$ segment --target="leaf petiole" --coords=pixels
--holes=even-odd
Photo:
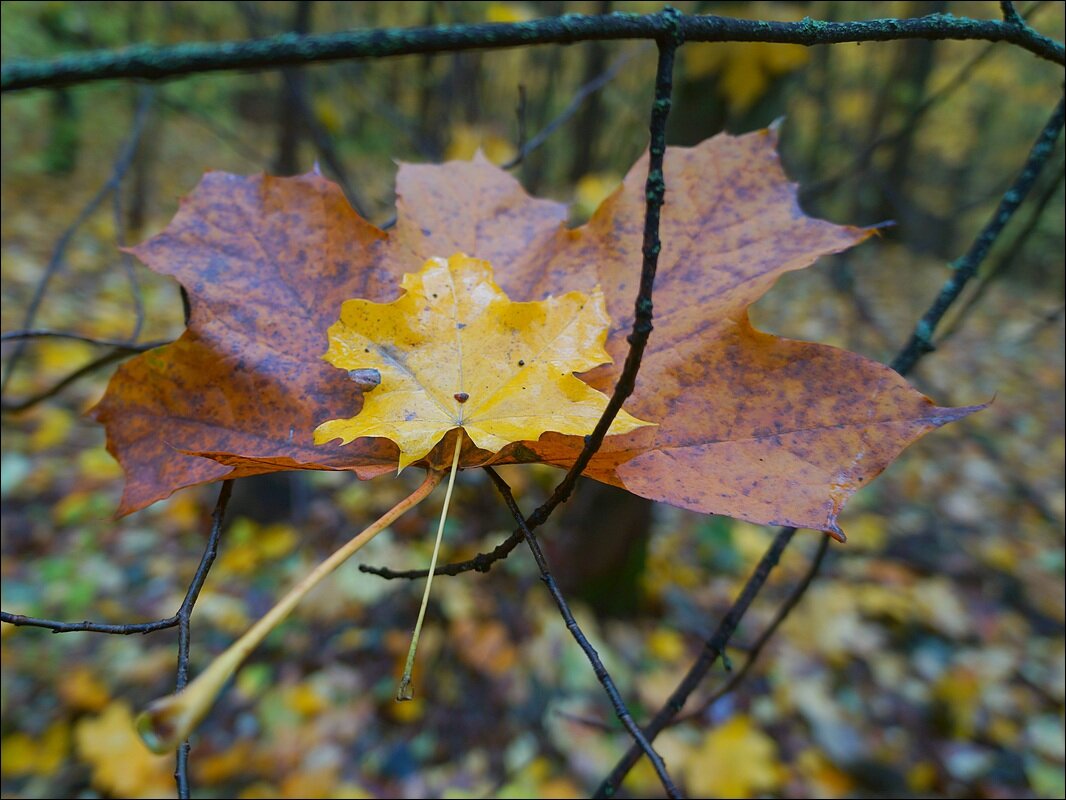
[[[412,673],[421,629],[426,611],[443,532],[458,466],[460,453],[465,430],[459,428],[444,501],[425,588],[404,669],[397,691],[396,701],[412,700],[413,696],[411,688]]]
[[[174,750],[190,733],[206,714],[224,686],[244,660],[317,584],[390,524],[429,495],[444,477],[440,471],[430,470],[422,484],[373,523],[351,539],[301,580],[272,608],[182,691],[154,701],[137,718],[137,729],[147,746],[157,754]]]

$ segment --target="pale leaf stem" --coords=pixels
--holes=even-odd
[[[463,429],[459,428],[444,501],[426,583],[420,608],[402,676],[397,690],[396,699],[400,701],[411,700],[413,696],[411,688],[412,673],[421,629],[424,620],[448,510],[455,480],[464,433]]]

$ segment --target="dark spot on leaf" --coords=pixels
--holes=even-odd
[[[524,360],[519,360],[518,362],[518,366],[522,368],[525,364]]]
[[[455,400],[461,404],[466,402],[469,398],[469,394],[465,392],[458,392],[453,395]]]
[[[404,415],[404,420],[409,422],[416,418],[416,413],[412,411],[406,411]]]
[[[467,326],[466,323],[456,323],[456,328],[457,330],[461,330],[465,328]]]

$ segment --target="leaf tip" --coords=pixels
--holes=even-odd
[[[847,543],[846,533],[840,528],[835,519],[827,520],[826,528],[824,532],[840,543]]]

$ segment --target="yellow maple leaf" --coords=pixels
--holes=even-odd
[[[399,469],[425,457],[448,432],[461,427],[477,447],[494,453],[511,442],[536,440],[546,431],[582,436],[591,432],[606,406],[608,398],[573,375],[612,361],[604,348],[609,322],[603,297],[598,288],[589,296],[577,291],[535,302],[512,302],[494,281],[490,263],[457,253],[448,259],[430,258],[419,273],[405,275],[401,284],[406,293],[384,305],[358,298],[344,302],[340,320],[329,328],[328,363],[351,372],[353,379],[380,383],[364,395],[364,407],[354,418],[326,421],[315,430],[316,445],[338,438],[345,444],[361,436],[386,437],[400,446]],[[608,432],[624,433],[649,424],[620,411]]]

